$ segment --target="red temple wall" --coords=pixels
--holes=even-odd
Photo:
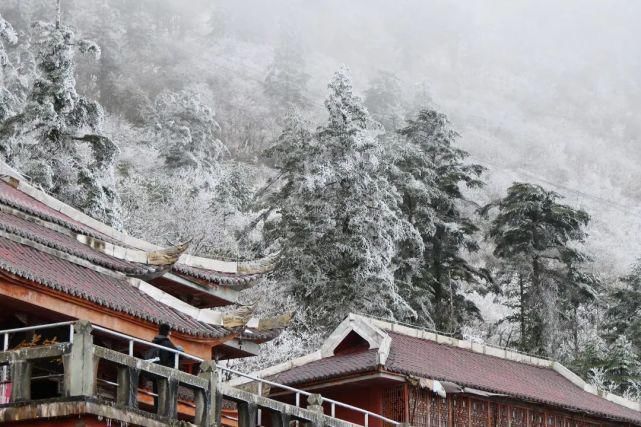
[[[326,397],[383,415],[396,421],[407,422],[414,427],[445,427],[449,426],[486,427],[598,427],[631,426],[630,424],[620,423],[583,416],[549,407],[516,401],[459,394],[449,394],[445,399],[426,389],[421,389],[408,385],[377,385],[366,387],[356,387],[350,384],[343,384],[330,391],[323,390],[321,394]],[[355,412],[337,408],[336,413],[337,417],[363,426],[363,416]],[[370,418],[369,427],[384,427],[380,421]],[[330,414],[329,404],[325,404],[325,413]]]
[[[323,393],[323,397],[329,398],[344,403],[379,414],[382,412],[382,406],[383,386],[372,386],[370,387],[361,387],[352,389],[344,388],[334,391]],[[360,425],[364,425],[364,416],[352,410],[336,407],[336,416],[344,420]],[[369,422],[369,427],[383,427],[381,421],[370,417]],[[327,414],[331,414],[330,404],[325,403],[323,411]]]

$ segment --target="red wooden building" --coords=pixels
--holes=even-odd
[[[71,341],[72,334],[66,326],[37,331],[24,331],[25,327],[82,319],[94,324],[92,341],[104,348],[121,351],[131,356],[142,357],[148,349],[141,341],[131,341],[100,332],[98,327],[148,342],[157,334],[159,324],[168,323],[172,328],[172,341],[191,355],[206,361],[256,355],[259,344],[273,338],[288,323],[288,316],[271,319],[252,318],[251,310],[246,308],[224,314],[215,308],[237,303],[240,291],[250,286],[259,275],[269,270],[273,260],[265,259],[254,262],[232,262],[199,257],[186,254],[187,245],[163,248],[127,235],[87,216],[30,185],[12,169],[0,162],[0,331],[17,328],[22,330],[0,335],[0,356],[5,352],[6,361],[0,372],[0,413],[7,414],[12,411],[11,396],[23,401],[56,396],[62,386],[61,362],[47,360],[28,363],[28,370],[19,371],[15,356],[6,355],[17,348],[52,346]],[[28,372],[31,380],[27,386],[31,390],[18,392],[15,385],[19,378],[9,378],[10,364],[16,372]],[[115,378],[98,384],[96,393],[108,395],[116,382]],[[181,358],[180,369],[196,374],[198,363]],[[135,406],[149,407],[153,399],[141,390]],[[193,402],[178,403],[178,413],[194,413]],[[109,373],[100,361],[99,372]],[[70,350],[61,344],[60,351]]]
[[[342,401],[414,426],[503,426],[552,427],[641,426],[640,404],[596,389],[558,363],[490,346],[459,340],[425,331],[357,315],[350,315],[332,334],[317,352],[261,371],[257,376]],[[290,402],[294,397],[286,389],[271,388],[270,397]],[[362,416],[337,410],[337,417],[363,425]],[[369,420],[370,426],[379,426],[381,421]]]

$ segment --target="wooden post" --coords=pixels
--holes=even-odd
[[[117,389],[117,404],[126,406],[132,408],[138,408],[137,393],[139,374],[137,369],[126,366],[118,366],[117,379],[118,384]]]
[[[406,381],[403,385],[403,411],[404,421],[409,423],[413,421],[414,420],[410,420],[410,397],[409,386],[407,382]]]
[[[31,389],[32,365],[30,361],[26,360],[13,360],[10,365],[12,386],[11,395],[11,402],[30,401],[31,399]]]
[[[203,361],[200,366],[199,377],[207,379],[209,384],[209,389],[206,391],[202,390],[197,392],[195,401],[196,405],[196,417],[195,424],[205,427],[210,427],[219,426],[220,422],[222,401],[222,395],[218,389],[218,376],[215,361]]]
[[[91,396],[95,395],[96,388],[97,360],[94,356],[93,336],[91,335],[92,327],[88,321],[81,320],[75,323],[74,327],[73,344],[72,343],[70,354],[63,357],[64,372],[65,394],[67,397],[74,396]]]
[[[238,427],[257,427],[257,412],[258,408],[255,403],[245,402],[238,402]]]

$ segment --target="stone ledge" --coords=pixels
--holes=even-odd
[[[209,385],[208,381],[197,376],[168,367],[137,358],[109,349],[99,346],[94,346],[94,350],[96,357],[120,365],[136,369],[141,372],[153,374],[165,378],[173,378],[183,385],[204,389],[208,389]]]
[[[99,417],[145,427],[159,427],[171,425],[179,425],[179,421],[166,419],[140,410],[123,407],[100,399],[81,397],[72,398],[58,398],[0,405],[0,423],[19,422],[57,418],[75,417],[83,415],[87,415]],[[180,425],[189,426],[195,426],[193,424],[181,421]]]
[[[246,402],[255,405],[260,408],[273,412],[287,415],[294,420],[300,420],[304,423],[309,423],[315,426],[342,427],[352,427],[357,426],[350,422],[331,417],[322,413],[284,403],[265,397],[261,396],[223,384],[219,384],[218,388],[225,399],[241,403]]]
[[[71,343],[59,343],[57,344],[45,345],[8,350],[0,353],[0,364],[4,364],[21,360],[34,360],[48,358],[58,357],[68,353],[71,347]]]

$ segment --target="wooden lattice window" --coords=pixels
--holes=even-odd
[[[384,388],[382,399],[383,399],[383,415],[386,417],[399,422],[405,422],[405,400],[404,385],[393,387],[388,387]]]
[[[469,400],[465,397],[452,397],[451,401],[452,409],[453,425],[458,426],[465,426],[469,425]]]
[[[527,424],[527,410],[524,408],[516,407],[512,407],[510,411],[511,411],[511,426],[515,427],[526,426]]]
[[[430,425],[429,419],[430,415],[430,407],[432,391],[415,387],[411,387],[409,391],[409,424],[413,426],[422,427],[426,427]]]
[[[530,411],[530,426],[533,427],[546,427],[546,417],[544,412],[538,411]]]
[[[563,417],[558,415],[552,414],[547,414],[546,419],[546,427],[563,427]]]
[[[471,399],[470,402],[470,423],[471,427],[487,427],[488,420],[489,416],[489,402]]]
[[[448,424],[448,418],[449,416],[447,400],[435,394],[431,394],[430,401],[430,427],[446,427]]]
[[[495,420],[495,424],[492,424],[498,427],[509,427],[509,406],[504,404],[495,404],[495,412],[493,416]]]

